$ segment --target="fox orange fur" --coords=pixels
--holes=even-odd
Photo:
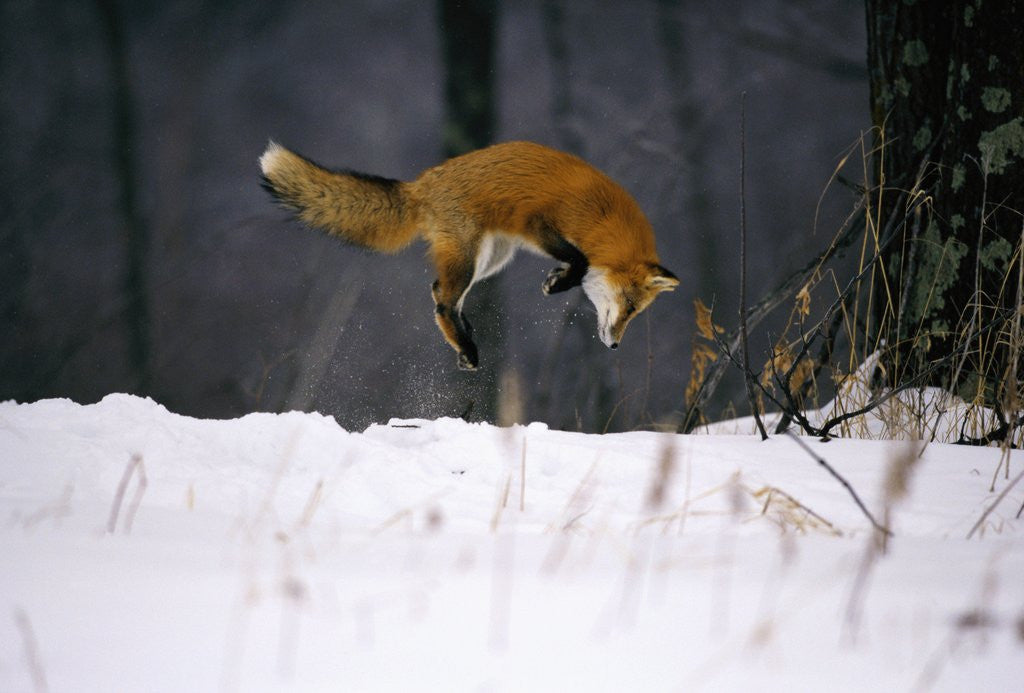
[[[608,346],[616,349],[630,320],[649,305],[659,292],[674,289],[679,279],[659,264],[652,227],[632,197],[617,183],[578,157],[533,143],[509,142],[466,153],[425,171],[413,181],[405,182],[343,170],[328,170],[272,142],[260,159],[264,186],[305,223],[358,246],[385,253],[396,253],[418,237],[425,238],[439,278],[433,284],[437,323],[447,342],[457,351],[459,368],[473,370],[479,363],[471,327],[463,313],[464,298],[473,284],[500,271],[521,246],[554,258],[561,264],[551,271],[541,287],[546,295],[581,286],[597,310],[599,338]]]

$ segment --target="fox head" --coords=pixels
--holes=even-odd
[[[617,348],[630,321],[650,305],[660,292],[673,290],[679,283],[677,277],[657,263],[645,262],[625,269],[591,266],[584,278],[582,284],[585,293],[597,310],[598,334],[602,342],[611,349]]]

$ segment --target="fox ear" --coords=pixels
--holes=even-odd
[[[671,291],[679,284],[679,280],[673,273],[662,266],[657,264],[652,264],[650,274],[647,281],[649,287],[658,291]]]

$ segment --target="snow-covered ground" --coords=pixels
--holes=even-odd
[[[692,690],[1022,690],[1024,670],[1024,520],[1014,518],[1024,499],[1024,482],[1004,496],[969,540],[966,536],[1008,483],[1024,466],[1023,453],[929,444],[911,470],[907,496],[894,498],[887,474],[919,453],[912,444],[859,440],[807,441],[854,486],[874,514],[889,521],[894,534],[884,554],[876,552],[872,529],[845,489],[790,438],[717,435],[674,436],[644,432],[600,436],[551,431],[539,424],[505,429],[453,420],[395,421],[354,433],[317,414],[251,415],[231,421],[197,420],[173,414],[150,400],[115,394],[92,406],[62,400],[0,404],[0,690],[102,691],[299,690],[587,691]]]

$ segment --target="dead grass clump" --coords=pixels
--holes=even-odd
[[[788,316],[756,373],[742,360],[739,328],[728,335],[715,323],[713,310],[696,300],[697,327],[680,431],[689,431],[707,422],[707,406],[726,368],[735,368],[757,386],[755,414],[771,409],[779,412],[776,434],[795,426],[806,435],[918,440],[1017,448],[1024,444],[1024,359],[1024,222],[1017,242],[988,226],[998,207],[982,198],[977,245],[970,248],[947,229],[952,222],[936,215],[934,194],[940,172],[926,156],[910,185],[898,188],[872,180],[873,160],[885,156],[885,134],[875,130],[866,133],[843,155],[824,191],[841,181],[855,192],[849,215],[822,252],[742,315],[751,329],[775,309],[788,306]],[[958,317],[946,319],[953,291],[967,287],[969,296]],[[832,261],[850,249],[857,253],[847,269],[836,267]],[[862,184],[848,183],[850,169],[861,176]]]

